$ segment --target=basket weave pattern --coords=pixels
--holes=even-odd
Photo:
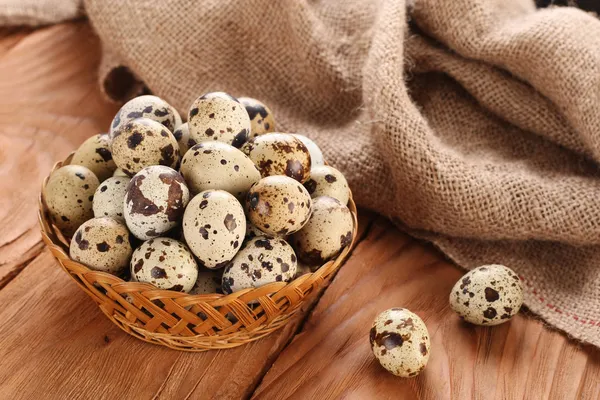
[[[343,249],[336,259],[329,261],[313,273],[305,274],[290,282],[274,282],[255,289],[245,289],[228,295],[214,294],[193,295],[172,291],[157,289],[153,284],[138,282],[129,282],[107,273],[95,271],[69,258],[69,242],[52,223],[43,196],[48,177],[43,184],[39,202],[39,220],[44,241],[61,266],[78,285],[94,300],[105,315],[125,332],[142,340],[180,350],[195,351],[235,347],[259,339],[284,326],[308,299],[308,296],[326,287],[355,244],[357,233],[357,210],[351,196],[348,204],[354,223],[353,237],[351,245]],[[72,154],[66,160],[55,165],[53,171],[70,162]]]

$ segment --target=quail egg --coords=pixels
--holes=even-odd
[[[302,183],[309,179],[311,164],[310,155],[305,145],[298,139],[291,135],[282,133],[270,133],[254,137],[241,148],[250,158],[259,169],[262,177],[277,175],[286,175]]]
[[[113,158],[117,166],[130,176],[132,176],[143,168],[148,166],[157,165],[163,165],[174,169],[179,161],[179,146],[172,133],[163,126],[155,121],[147,118],[140,118],[128,122],[122,125],[119,129],[115,131],[112,143]]]
[[[255,99],[247,97],[242,97],[238,99],[244,106],[248,114],[251,121],[251,130],[250,137],[255,137],[267,133],[275,131],[275,120],[272,112],[265,104]]]
[[[239,199],[243,199],[251,186],[260,180],[260,174],[250,159],[238,149],[223,142],[212,141],[200,143],[192,147],[185,155],[182,160],[180,171],[188,184],[192,193],[197,193],[209,189],[218,189],[227,191]]]
[[[227,143],[237,148],[241,147],[247,140],[249,136],[251,128],[251,124],[250,119],[243,105],[235,98],[227,94],[220,92],[206,94],[196,99],[190,108],[188,122],[191,143],[195,144],[207,141],[215,140]]]
[[[301,141],[305,145],[308,150],[310,154],[311,160],[311,167],[319,166],[325,164],[323,153],[316,143],[309,138],[303,135],[299,134],[291,134],[295,137]]]
[[[110,177],[101,183],[94,194],[93,205],[94,217],[111,217],[117,220],[124,222],[123,207],[127,184],[129,183],[130,179],[126,177]]]
[[[246,221],[243,208],[237,199],[229,193],[221,190],[208,190],[201,192],[192,199],[186,209],[183,219],[183,231],[187,244],[203,266],[213,269],[222,268],[232,259],[239,250],[243,242],[246,229]]]
[[[418,375],[427,365],[430,353],[430,343],[429,334],[426,326],[420,317],[406,309],[400,308],[391,308],[378,315],[373,323],[370,333],[370,342],[373,353],[381,365],[394,375],[402,377],[410,377]]]
[[[73,237],[70,244],[70,257],[94,270],[106,272],[116,275],[122,274],[127,269],[132,252],[132,248],[128,230],[123,224],[112,218],[106,217],[102,217],[89,220],[80,226]]]
[[[299,182],[286,176],[275,175],[267,177],[262,179],[250,188],[246,201],[249,220],[261,231],[269,235],[284,236],[298,231],[306,224],[310,217],[312,208],[312,201],[308,192]]]
[[[254,225],[251,221],[247,219],[246,222],[246,229],[245,240],[251,239],[258,236],[263,236],[266,234],[263,232]]]
[[[143,169],[134,176],[127,185],[124,203],[124,217],[130,231],[138,238],[144,240],[160,236],[176,226],[180,221],[189,200],[189,191],[182,176],[176,171],[166,166],[151,166]]]
[[[142,118],[148,118],[157,122],[165,127],[171,132],[176,128],[177,118],[175,113],[175,109],[165,101],[157,96],[149,95],[144,95],[132,99],[123,105],[119,111],[115,116],[111,124],[110,135],[110,140],[114,139],[116,132],[120,130],[125,124],[135,119]]]
[[[523,290],[520,278],[514,271],[502,265],[486,265],[474,269],[464,275],[454,286],[450,295],[450,306],[459,316],[468,322],[478,325],[497,325],[507,321],[517,314],[523,302]]]
[[[248,288],[256,288],[272,282],[289,282],[296,275],[297,263],[296,256],[291,246],[284,239],[260,236],[247,241],[244,246],[224,270],[222,281],[222,289],[225,294]]]
[[[81,224],[94,217],[92,205],[94,193],[99,184],[98,179],[93,172],[84,166],[76,165],[66,165],[56,170],[51,174],[44,190],[44,199],[48,207],[52,221],[60,230],[65,236],[71,236]]]
[[[189,148],[189,134],[188,124],[184,123],[179,126],[173,133],[173,135],[177,141],[179,148],[181,156],[185,155]]]
[[[116,168],[115,162],[113,161],[110,149],[110,140],[107,134],[98,134],[89,138],[83,142],[74,154],[71,163],[73,165],[81,165],[86,167],[94,173],[100,181],[102,181],[111,176]]]
[[[294,247],[299,258],[303,261],[311,265],[320,265],[332,258],[343,248],[350,245],[352,241],[353,225],[353,219],[350,210],[336,199],[324,196],[313,199],[313,208],[312,215],[304,227],[290,237],[290,242]]]
[[[198,273],[198,277],[194,286],[190,292],[190,294],[196,295],[203,294],[211,294],[220,293],[222,272],[221,270],[201,269]]]
[[[335,198],[345,205],[347,204],[350,196],[350,192],[347,181],[342,173],[333,167],[323,165],[321,166],[313,167],[310,172],[310,179],[303,184],[313,198],[321,196],[327,196]]]
[[[131,274],[135,281],[150,283],[161,289],[188,293],[195,284],[198,274],[198,267],[192,254],[184,244],[173,239],[164,237],[158,237],[144,242],[134,251],[131,260]]]

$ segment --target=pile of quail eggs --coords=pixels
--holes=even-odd
[[[478,267],[465,274],[453,287],[449,297],[450,307],[465,321],[474,325],[489,326],[499,325],[510,320],[520,309],[523,302],[523,288],[519,276],[509,268],[496,264]],[[411,377],[418,375],[427,365],[430,354],[430,339],[426,325],[419,316],[404,308],[393,308],[380,313],[375,320],[370,331],[370,344],[375,357],[384,368],[396,376]]]
[[[78,148],[69,164],[52,172],[45,188],[44,197],[52,222],[70,241],[70,257],[94,270],[107,272],[134,281],[151,283],[158,288],[194,294],[221,293],[226,294],[275,282],[287,282],[324,264],[352,242],[353,218],[347,204],[351,193],[346,180],[340,171],[325,164],[320,148],[307,137],[298,134],[274,133],[276,126],[272,111],[257,99],[235,98],[223,92],[212,92],[198,97],[190,107],[186,124],[172,105],[157,96],[148,95],[137,97],[123,105],[112,121],[109,132],[91,137]]]

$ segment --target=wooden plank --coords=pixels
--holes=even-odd
[[[579,346],[559,333],[549,329],[533,317],[522,313],[509,323],[493,328],[476,327],[460,321],[448,306],[449,292],[462,273],[430,248],[401,233],[384,220],[378,220],[319,302],[303,329],[280,355],[254,394],[256,399],[310,398],[329,399],[338,398],[361,399],[369,398],[394,399],[438,399],[453,398],[500,399],[515,398],[600,399],[600,349]],[[423,374],[413,379],[396,378],[380,367],[372,355],[368,339],[371,323],[378,313],[390,307],[406,307],[421,316],[427,325],[432,338],[431,359]]]

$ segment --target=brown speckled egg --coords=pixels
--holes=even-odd
[[[468,322],[478,325],[497,325],[507,321],[517,314],[523,302],[523,290],[520,278],[514,271],[502,265],[486,265],[474,269],[464,275],[454,286],[450,295],[450,304],[452,309],[462,318]]]
[[[183,123],[182,119],[179,113],[176,108],[170,105],[172,113],[173,113],[175,121],[174,129],[172,129],[173,132],[179,128]]]
[[[189,137],[189,133],[188,124],[184,123],[179,126],[173,133],[174,136],[177,141],[179,146],[180,154],[183,157],[189,149]]]
[[[251,187],[246,198],[246,203],[249,219],[258,229],[267,234],[277,236],[284,236],[296,232],[306,224],[311,214],[312,206],[312,201],[308,192],[299,182],[286,176],[277,175],[264,178]]]
[[[124,202],[124,212],[125,220],[129,229],[137,238],[145,240],[162,235],[179,224],[189,200],[189,191],[182,176],[177,171],[165,166],[151,166],[145,168],[133,177],[127,186]]]
[[[192,254],[185,244],[173,239],[164,237],[158,237],[144,242],[133,253],[131,260],[131,273],[135,281],[151,283],[160,289],[182,292],[189,292],[195,284],[198,274],[198,267]]]
[[[378,315],[374,321],[370,333],[370,342],[372,350],[376,358],[383,367],[394,375],[402,377],[412,377],[418,375],[427,365],[430,353],[430,341],[427,327],[420,317],[406,309],[400,308],[391,308]]]
[[[250,119],[243,105],[235,98],[227,94],[220,92],[206,94],[196,99],[190,108],[188,122],[191,143],[195,144],[207,141],[217,140],[231,145],[237,148],[241,147],[247,140],[249,136],[251,128]]]
[[[224,190],[243,200],[250,187],[260,180],[260,174],[250,159],[238,149],[223,142],[212,141],[200,143],[192,147],[185,155],[182,160],[180,171],[188,184],[192,193],[198,193],[205,190],[212,189]]]
[[[112,144],[112,151],[114,160],[117,166],[130,176],[132,176],[143,168],[148,166],[157,165],[163,165],[168,167],[175,168],[180,158],[179,150],[179,146],[172,133],[163,126],[155,121],[145,118],[140,118],[131,121],[123,125],[115,132]]]
[[[157,122],[165,127],[171,132],[177,127],[177,118],[173,107],[159,97],[151,95],[144,95],[132,99],[123,105],[112,121],[109,135],[112,141],[116,133],[126,123],[139,118],[148,118]]]
[[[263,236],[266,234],[263,232],[254,225],[251,221],[247,219],[246,222],[246,229],[245,240],[251,239],[258,236]]]
[[[336,255],[342,249],[351,244],[352,240],[353,226],[353,219],[350,210],[336,199],[324,196],[313,199],[313,210],[312,215],[306,225],[292,236],[290,240],[296,251],[299,258],[310,265],[322,264]]]
[[[97,217],[111,217],[117,220],[124,221],[123,208],[127,185],[131,179],[127,177],[110,177],[101,183],[94,194],[93,206],[94,216]]]
[[[202,268],[198,273],[198,277],[194,286],[190,292],[190,294],[196,295],[203,294],[213,294],[221,292],[221,286],[222,270],[214,270]]]
[[[262,177],[277,175],[286,175],[302,183],[309,179],[311,164],[311,159],[307,148],[300,140],[289,134],[279,133],[270,133],[253,138],[241,148],[249,157],[259,169]]]
[[[127,268],[132,252],[132,248],[128,230],[123,224],[112,218],[106,217],[92,219],[86,222],[79,227],[71,241],[70,246],[70,257],[94,270],[108,272],[112,274],[119,275]]]
[[[120,168],[116,168],[116,170],[114,171],[112,176],[115,177],[130,177]]]
[[[303,135],[299,134],[290,134],[300,140],[304,144],[308,150],[310,154],[311,158],[311,167],[319,166],[325,164],[324,158],[323,154],[321,150],[315,142],[309,138]]]
[[[94,193],[99,184],[98,179],[92,171],[85,167],[77,165],[67,165],[58,169],[51,174],[44,191],[44,198],[49,210],[52,221],[61,231],[65,236],[71,236],[81,224],[94,217],[92,205]]]
[[[313,198],[321,196],[327,196],[335,198],[345,205],[347,204],[350,196],[350,192],[348,184],[343,174],[333,167],[323,165],[311,168],[310,179],[303,184]]]
[[[263,103],[255,99],[247,97],[242,97],[238,99],[244,106],[248,114],[251,121],[251,130],[250,137],[255,137],[267,133],[275,131],[275,120],[272,111]]]
[[[74,154],[71,163],[73,165],[81,165],[86,167],[92,171],[97,176],[100,181],[103,181],[112,175],[116,168],[115,162],[113,161],[110,149],[110,141],[108,135],[104,134],[98,134],[89,138],[83,142]]]
[[[297,263],[296,256],[292,248],[285,240],[278,238],[271,238],[264,236],[259,236],[248,241],[231,262],[224,270],[222,281],[222,291],[227,294],[246,288],[256,288],[272,282],[289,282],[296,275]]]
[[[198,193],[190,202],[185,211],[183,219],[183,230],[186,241],[192,251],[203,265],[208,268],[215,269],[224,267],[235,255],[239,250],[243,242],[246,229],[246,221],[243,208],[237,199],[229,193],[221,190],[209,190]]]

